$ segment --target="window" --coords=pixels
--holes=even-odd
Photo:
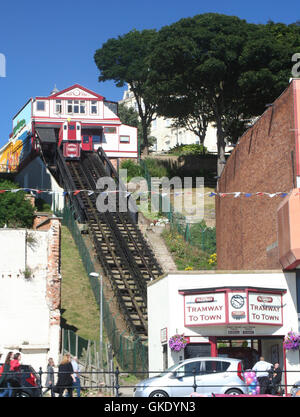
[[[120,135],[120,143],[129,143],[130,141],[130,136]]]
[[[85,114],[86,112],[86,102],[83,100],[68,100],[67,105],[67,113],[70,114],[74,113],[75,114]]]
[[[104,133],[111,133],[109,134],[113,133],[116,133],[116,127],[104,127]]]
[[[72,100],[68,100],[67,109],[67,113],[73,113],[73,102]]]
[[[70,125],[68,126],[69,130],[75,130],[75,126],[74,125]]]
[[[73,112],[74,114],[78,114],[79,112],[79,102],[78,100],[74,100],[73,105]]]
[[[194,376],[194,371],[196,376],[200,374],[200,368],[201,362],[199,361],[196,362],[191,362],[184,365],[179,368],[176,372],[176,376],[179,377],[187,377]]]
[[[101,137],[98,135],[93,135],[92,138],[93,144],[97,144],[101,143]]]
[[[96,114],[98,113],[97,106],[97,101],[91,101],[91,114]]]
[[[215,361],[211,360],[213,361],[205,361],[205,371],[203,371],[207,374],[213,373],[224,372],[227,370],[230,365],[230,362],[220,361]]]
[[[37,110],[40,111],[45,111],[45,102],[43,101],[37,101]]]
[[[80,112],[81,114],[85,114],[86,110],[85,112],[86,105],[85,101],[80,101]]]
[[[62,105],[61,100],[56,100],[55,103],[55,113],[62,113]]]

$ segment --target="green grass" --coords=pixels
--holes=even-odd
[[[93,340],[99,340],[99,310],[84,267],[79,253],[71,234],[66,226],[62,226],[61,239],[61,270],[62,278],[61,301],[61,308],[65,310],[62,316],[66,321],[67,325],[74,326],[78,329],[76,333],[83,338]]]

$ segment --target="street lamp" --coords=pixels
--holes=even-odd
[[[100,275],[100,298],[99,302],[100,308],[100,315],[99,319],[100,325],[100,350],[99,354],[100,370],[102,369],[102,363],[103,343],[103,282],[102,275],[95,272],[91,272],[89,275],[94,278],[98,278]]]

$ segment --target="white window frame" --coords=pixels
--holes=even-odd
[[[67,100],[67,114],[73,114],[73,100]],[[69,110],[69,106],[71,106],[72,110],[70,112]]]
[[[61,114],[62,112],[62,100],[58,99],[59,100],[55,100],[55,106],[54,104],[55,108],[54,106],[55,111],[53,111],[57,114]]]
[[[98,102],[95,100],[91,100],[90,105],[90,114],[93,115],[98,115]],[[95,108],[96,112],[93,112],[93,108]]]
[[[67,100],[67,114],[75,114],[77,115],[82,114],[86,114],[86,101],[84,100]],[[71,106],[72,110],[73,111],[69,111],[69,106]],[[78,111],[75,111],[75,107],[77,108],[78,106]],[[84,111],[80,111],[82,110],[83,107],[84,109]]]
[[[44,108],[46,107],[45,104],[45,100],[37,100],[36,105],[36,110],[39,111],[43,111],[43,113],[46,109]],[[43,104],[43,109],[40,109],[38,108],[39,104]]]

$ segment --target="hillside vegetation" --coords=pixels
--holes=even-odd
[[[74,331],[78,329],[76,333],[83,338],[93,340],[99,339],[99,310],[92,290],[90,285],[89,278],[86,273],[77,248],[71,234],[66,226],[62,226],[61,239],[61,270],[62,278],[61,307],[63,311],[62,318],[66,322],[67,326],[75,327]]]

